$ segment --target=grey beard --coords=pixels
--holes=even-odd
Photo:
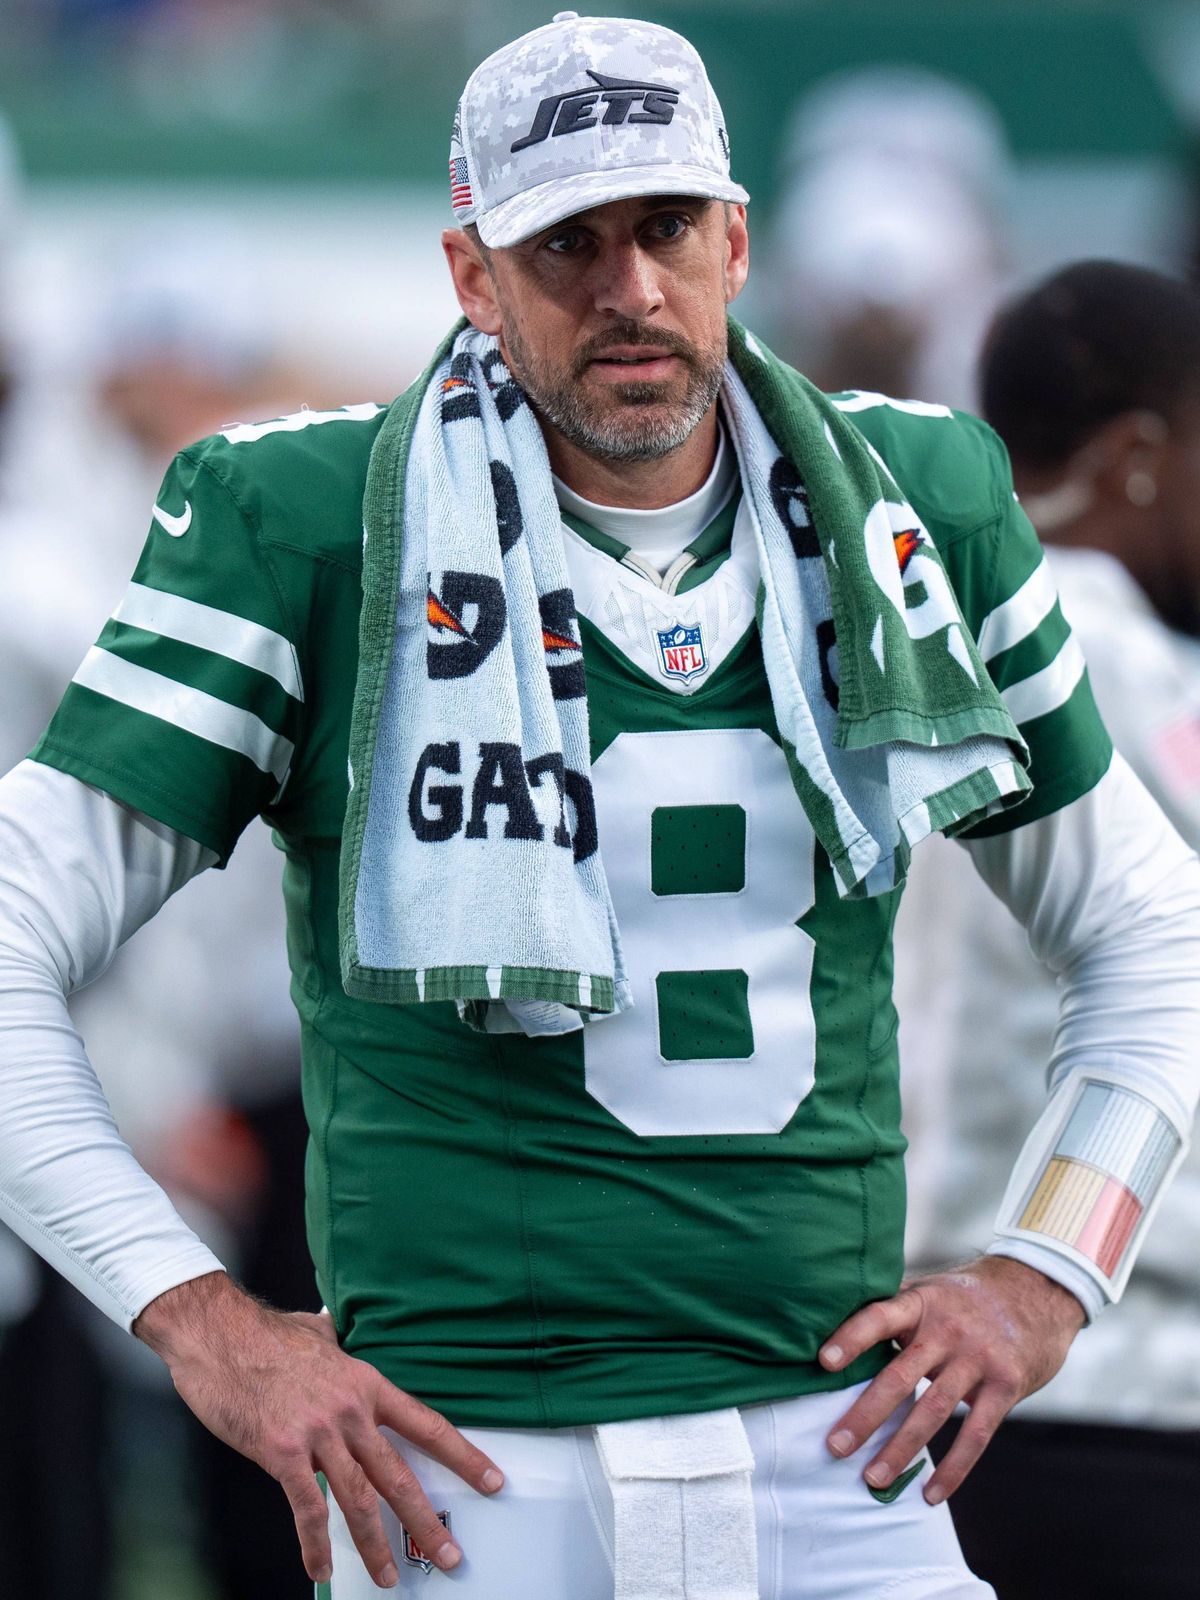
[[[577,384],[542,384],[519,335],[509,333],[512,373],[536,410],[571,443],[594,459],[613,462],[657,461],[682,446],[717,399],[724,377],[724,353],[704,364],[692,360],[686,392],[674,416],[643,419],[640,425],[627,416],[621,419],[601,415],[581,397]],[[662,385],[633,381],[616,391],[618,400],[631,407],[663,406]]]
[[[679,410],[670,416],[635,420],[628,417],[599,417],[571,390],[554,390],[539,394],[524,385],[534,406],[571,443],[595,459],[613,462],[641,462],[661,459],[680,447],[690,436],[717,398],[723,379],[723,368],[697,373],[689,385]],[[634,382],[620,387],[618,397],[627,406],[651,406],[663,404],[660,385]]]

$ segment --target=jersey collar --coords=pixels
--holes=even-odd
[[[654,570],[665,571],[714,521],[729,502],[739,482],[736,456],[729,446],[723,424],[718,427],[717,451],[713,466],[704,484],[692,495],[672,505],[651,510],[611,507],[594,503],[578,495],[558,477],[553,477],[554,491],[562,513],[584,538],[594,531],[605,538],[593,541],[618,561],[631,551]]]

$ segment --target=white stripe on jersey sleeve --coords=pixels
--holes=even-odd
[[[1048,561],[1044,557],[1036,569],[1010,597],[986,616],[980,628],[977,642],[980,656],[986,662],[1020,642],[1034,632],[1050,613],[1057,601],[1057,590]]]
[[[165,721],[181,729],[248,757],[261,771],[271,774],[282,785],[290,766],[294,745],[253,714],[187,685],[127,661],[99,647],[92,646],[72,681],[111,699]]]
[[[377,416],[384,407],[373,403],[362,403],[330,411],[315,411],[303,410],[285,417],[261,423],[241,424],[222,431],[222,436],[231,444],[254,442],[275,433],[300,431],[311,426],[338,421],[368,421]]]
[[[228,612],[179,596],[133,582],[113,614],[114,620],[216,653],[271,676],[294,700],[304,701],[298,658],[289,639],[261,625]]]
[[[852,414],[881,407],[885,407],[911,415],[951,419],[953,414],[950,408],[944,404],[914,400],[898,399],[878,392],[853,390],[844,397],[832,397],[832,403],[840,412]]]
[[[1052,661],[1041,670],[1003,690],[1002,697],[1014,721],[1019,725],[1057,709],[1069,699],[1083,675],[1086,665],[1082,651],[1073,635],[1069,635]]]

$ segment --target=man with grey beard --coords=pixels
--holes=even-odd
[[[943,407],[821,395],[727,315],[750,268],[744,190],[732,180],[725,122],[699,56],[666,28],[566,13],[488,57],[467,80],[452,132],[446,257],[464,316],[399,400],[235,426],[182,452],[165,478],[136,575],[33,756],[0,784],[0,980],[11,1025],[0,1037],[0,1202],[71,1280],[165,1358],[179,1393],[209,1428],[275,1475],[290,1499],[308,1572],[336,1600],[449,1574],[465,1599],[982,1600],[992,1592],[965,1569],[945,1504],[1011,1405],[1053,1375],[1080,1325],[1119,1293],[1147,1217],[1181,1152],[1200,1083],[1192,1045],[1200,1009],[1200,868],[1112,752],[1053,600],[994,435]],[[284,849],[293,991],[303,1027],[309,1241],[326,1313],[310,1317],[264,1307],[235,1285],[124,1151],[60,1006],[175,889],[227,855],[260,813]],[[910,847],[936,827],[969,835],[975,864],[1070,974],[1059,1092],[1032,1133],[1018,1195],[986,1256],[900,1288],[904,1210],[890,932]],[[1137,1174],[1136,1207],[1087,1190],[1082,1234],[1023,1197],[1078,1180],[1068,1155],[1097,1129]],[[961,1400],[971,1418],[935,1473],[924,1446]],[[1130,1049],[1115,1066],[1104,1050],[1116,1005]],[[993,685],[980,659],[999,636],[1007,648]]]
[[[586,457],[631,463],[658,460],[681,448],[713,406],[723,382],[726,353],[724,330],[711,348],[701,350],[680,332],[658,326],[649,332],[638,319],[619,322],[586,341],[573,353],[567,373],[557,369],[551,357],[540,355],[522,335],[520,317],[509,315],[504,335],[509,367],[541,419],[549,425],[548,438],[560,435]],[[665,416],[662,411],[663,386],[638,373],[620,385],[621,412],[616,412],[581,386],[593,362],[624,348],[627,364],[645,365],[655,353],[674,355],[683,363],[684,389]],[[484,243],[475,224],[468,224],[463,231],[484,264],[496,293],[504,294],[505,266]],[[444,241],[453,272],[460,248],[457,234],[448,230]],[[732,208],[727,200],[721,204],[724,227],[728,232]],[[701,214],[715,202],[693,201]],[[585,213],[576,220],[585,227],[590,219]],[[727,282],[722,287],[730,300]]]

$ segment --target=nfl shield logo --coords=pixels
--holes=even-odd
[[[677,624],[665,630],[656,630],[661,670],[664,676],[687,680],[705,671],[708,665],[700,625],[688,626]]]
[[[426,1556],[406,1528],[402,1524],[403,1542],[403,1559],[407,1565],[419,1568],[427,1574],[433,1570],[433,1563]],[[450,1515],[448,1509],[436,1513],[438,1519],[446,1529],[450,1531]]]

